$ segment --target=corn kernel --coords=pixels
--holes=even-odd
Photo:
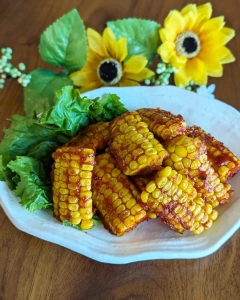
[[[130,169],[133,170],[137,169],[138,167],[138,163],[135,161],[131,161],[129,165]]]
[[[65,208],[60,208],[59,211],[59,213],[63,216],[67,215],[68,214],[68,210]]]
[[[156,186],[155,182],[151,181],[146,185],[146,190],[148,193],[152,193],[156,188]]]
[[[188,153],[192,153],[192,152],[196,151],[196,146],[195,145],[191,145],[187,147],[187,151]]]
[[[83,220],[91,220],[93,216],[93,213],[89,213],[91,214],[82,214],[81,217]]]
[[[187,153],[187,149],[180,145],[176,147],[175,151],[178,156],[182,157],[182,158],[187,156],[188,152]]]
[[[167,177],[163,177],[159,179],[156,179],[156,183],[158,188],[162,188],[166,185],[168,181]]]
[[[69,194],[69,190],[65,188],[60,188],[59,190],[60,194],[66,195]]]
[[[68,209],[72,211],[77,211],[79,207],[79,205],[77,204],[68,204]]]
[[[93,226],[93,220],[92,219],[90,220],[82,220],[81,225],[80,223],[80,227],[84,230],[87,230],[92,228]]]

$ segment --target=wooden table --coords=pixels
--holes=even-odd
[[[61,247],[25,234],[14,227],[0,207],[0,300],[50,300],[109,299],[134,299],[202,300],[221,300],[225,299],[234,300],[240,299],[240,231],[236,232],[216,253],[204,258],[192,260],[158,260],[133,263],[126,265],[112,265],[99,263]],[[38,51],[39,38],[44,29],[58,18],[76,6],[87,27],[91,27],[101,32],[106,21],[128,17],[136,17],[153,19],[162,23],[171,8],[180,9],[189,2],[185,0],[171,1],[161,0],[146,1],[123,0],[119,1],[101,0],[71,0],[44,0],[40,1],[34,0],[0,0],[0,47],[8,46],[13,49],[13,63],[24,61],[29,71],[39,67],[47,66],[41,61]],[[238,60],[233,64],[225,65],[223,78],[209,80],[217,84],[216,97],[240,110],[240,86],[239,82],[240,74],[240,36],[239,28],[240,2],[235,0],[222,1],[212,0],[214,11],[214,16],[225,15],[228,26],[236,29],[236,37],[228,45]],[[10,124],[6,119],[16,113],[23,114],[23,91],[21,87],[15,80],[6,84],[5,88],[0,91],[0,129]],[[201,4],[206,1],[198,0],[196,4]]]

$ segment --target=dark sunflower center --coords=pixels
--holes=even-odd
[[[186,52],[188,53],[192,53],[196,51],[198,47],[198,45],[196,39],[192,37],[186,37],[183,42],[183,47],[184,47]]]
[[[106,61],[102,63],[99,68],[99,75],[103,81],[107,82],[111,83],[110,82],[116,78],[118,74],[118,70],[117,65],[114,61],[110,61],[108,62]]]
[[[190,31],[184,31],[178,35],[175,41],[175,45],[176,51],[178,54],[179,55],[183,55],[188,58],[191,58],[197,55],[200,50],[200,41],[198,37],[194,32]]]
[[[115,59],[111,58],[107,58],[100,62],[97,69],[97,73],[100,80],[104,85],[116,85],[120,80],[122,76],[123,72],[121,63]]]

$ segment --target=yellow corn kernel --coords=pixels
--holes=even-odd
[[[187,153],[187,149],[180,145],[176,147],[175,151],[178,156],[182,157],[182,158],[187,156],[188,152]]]
[[[69,210],[72,211],[77,211],[79,207],[79,205],[77,204],[69,204],[68,207]]]
[[[80,224],[81,220],[81,218],[79,217],[75,218],[71,218],[71,222],[70,220],[71,224],[76,225]]]
[[[92,228],[93,226],[93,220],[91,219],[89,220],[82,220],[81,225],[80,223],[80,227],[84,230],[87,230]]]

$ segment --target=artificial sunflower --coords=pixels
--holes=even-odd
[[[104,31],[102,36],[97,32],[91,28],[87,29],[88,45],[88,53],[86,65],[80,70],[70,74],[70,76],[76,86],[80,86],[80,91],[83,92],[103,86],[137,86],[140,82],[153,76],[154,74],[151,70],[145,67],[148,61],[145,56],[132,56],[128,61],[124,61],[128,54],[127,47],[127,42],[126,38],[122,38],[117,41],[111,29],[107,27]]]
[[[235,59],[230,50],[224,45],[235,36],[235,30],[225,27],[224,17],[219,17],[211,18],[212,12],[212,7],[210,3],[199,6],[192,4],[185,6],[180,12],[176,10],[171,11],[164,22],[164,27],[160,31],[160,35],[162,43],[157,50],[163,62],[170,63],[178,70],[174,76],[176,86],[184,87],[191,81],[200,86],[207,84],[208,76],[221,77],[223,73],[223,64],[233,62]]]

